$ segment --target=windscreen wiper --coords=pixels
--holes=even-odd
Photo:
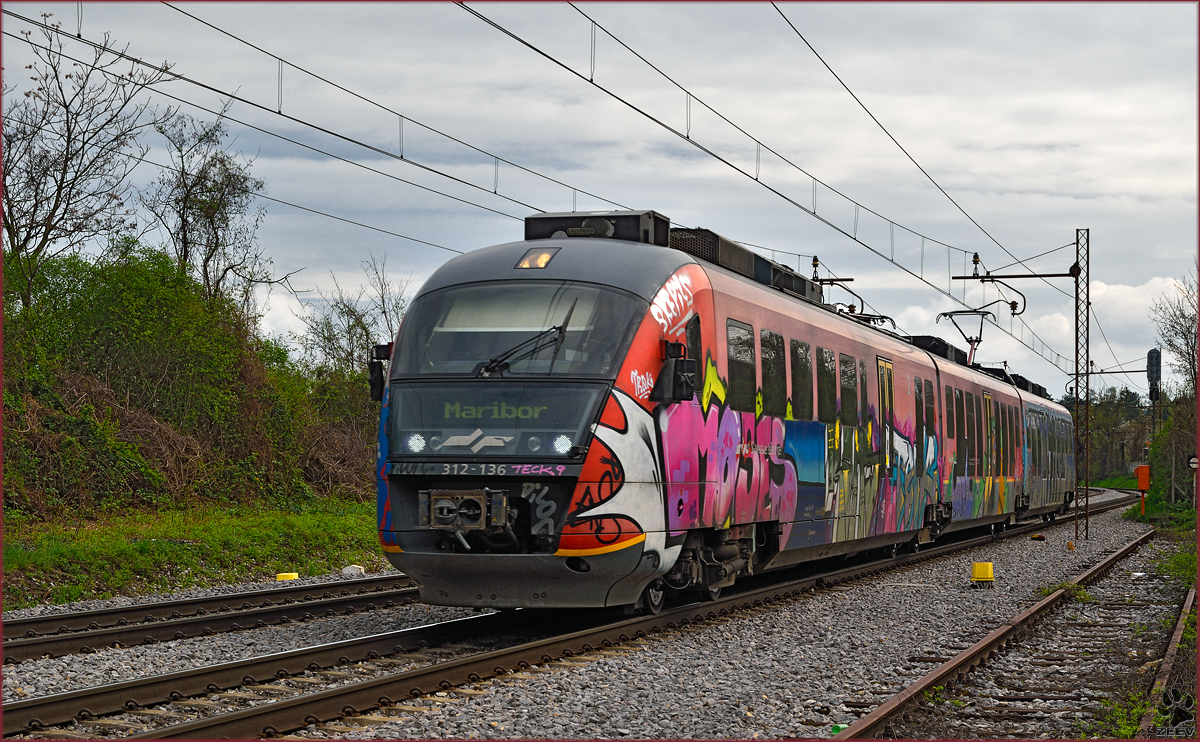
[[[576,297],[566,315],[563,322],[560,326],[560,331],[557,338],[554,352],[547,375],[552,375],[553,369],[566,336],[566,329],[568,326],[572,315],[578,301],[578,297]]]
[[[537,353],[551,345],[555,345],[555,351],[550,366],[551,372],[564,340],[567,327],[578,301],[577,296],[568,311],[562,324],[549,327],[479,366],[474,375],[478,377],[487,377],[506,368],[510,359],[514,361],[524,359]],[[538,343],[520,355],[514,356],[519,350],[532,343]],[[553,340],[546,340],[537,342],[552,333],[557,333],[557,337]]]

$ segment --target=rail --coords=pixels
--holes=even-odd
[[[1019,630],[1037,622],[1067,597],[1065,589],[1059,589],[990,633],[978,642],[936,668],[835,735],[832,739],[868,739],[881,735],[891,719],[907,705],[935,688],[960,679],[975,667],[996,656],[999,651],[1013,642]],[[1156,534],[1152,529],[1080,575],[1067,582],[1077,585],[1085,585],[1094,581]]]

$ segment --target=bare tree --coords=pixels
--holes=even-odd
[[[305,326],[304,334],[298,336],[306,364],[311,368],[353,373],[357,371],[365,371],[369,362],[373,336],[373,318],[368,304],[364,299],[367,290],[363,286],[353,293],[344,289],[333,275],[334,290],[328,294],[318,289],[319,301],[307,304],[307,313],[300,317]]]
[[[139,140],[144,129],[169,123],[175,110],[156,111],[144,94],[147,88],[161,81],[169,68],[151,69],[132,63],[127,71],[108,33],[87,63],[73,62],[64,56],[62,42],[55,25],[42,31],[44,45],[28,31],[23,31],[38,61],[30,65],[32,88],[25,90],[5,83],[4,88],[2,211],[6,275],[23,307],[33,305],[36,279],[45,263],[96,238],[103,238],[132,228],[132,212],[128,204],[132,188],[128,177],[148,150]]]
[[[303,350],[305,361],[310,367],[332,369],[352,373],[366,373],[373,345],[378,341],[393,341],[407,307],[406,291],[412,279],[391,280],[386,273],[386,256],[380,257],[370,254],[369,259],[360,263],[368,283],[353,293],[342,288],[334,276],[334,290],[329,294],[318,291],[320,301],[307,304],[308,313],[300,317],[305,325],[305,334],[296,336]]]
[[[167,232],[177,263],[201,282],[209,298],[220,296],[238,301],[246,312],[251,311],[255,286],[287,283],[292,273],[279,278],[272,277],[272,260],[266,256],[257,241],[257,231],[266,210],[255,206],[254,198],[264,187],[264,182],[250,174],[251,161],[242,157],[225,141],[228,134],[223,115],[229,109],[227,102],[215,122],[205,122],[182,114],[156,127],[167,142],[171,165],[142,193],[141,201]]]
[[[1184,393],[1195,400],[1197,387],[1197,355],[1198,303],[1197,278],[1194,272],[1177,285],[1174,295],[1168,294],[1153,302],[1151,309],[1151,318],[1158,330],[1159,336],[1168,355],[1171,367],[1183,377]]]
[[[407,307],[406,291],[411,283],[411,276],[394,282],[386,276],[386,255],[379,257],[369,253],[369,259],[362,264],[370,294],[368,298],[370,311],[378,318],[372,327],[377,340],[385,340],[390,343],[395,337]],[[378,336],[386,332],[385,338]]]

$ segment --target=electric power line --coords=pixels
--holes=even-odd
[[[1030,257],[1025,259],[1025,262],[1033,260],[1051,254],[1060,250],[1075,246],[1075,243],[1069,243],[1067,244]],[[989,272],[996,272],[1003,270],[1019,263],[1024,264],[1021,260],[1016,262],[1007,264]]]
[[[241,189],[248,195],[321,216],[368,229],[457,254],[463,254],[463,251],[441,245],[347,218],[332,214],[274,197],[253,190]],[[172,166],[162,164],[146,157],[124,152],[117,152],[121,156],[165,170],[173,170]],[[119,76],[89,63],[59,52],[64,59],[88,66],[95,70],[114,77]],[[17,35],[5,31],[0,33],[11,38],[28,43],[39,48],[47,49]],[[167,96],[177,100],[182,100],[171,96]]]
[[[52,32],[66,38],[80,42],[134,63],[159,71],[175,79],[215,93],[224,98],[236,101],[295,123],[379,154],[385,157],[396,160],[435,174],[461,184],[496,196],[510,202],[538,212],[545,212],[540,208],[470,182],[411,159],[402,157],[388,151],[349,136],[331,130],[271,108],[171,71],[163,66],[155,65],[85,38],[71,36],[50,25],[41,23],[4,9],[0,12],[35,26]]]
[[[778,158],[792,168],[859,208],[912,234],[935,244],[966,254],[972,252],[945,243],[906,227],[878,213],[817,178],[769,146],[701,99],[572,3],[568,2],[570,6],[614,41],[682,92],[688,96],[689,103],[693,100],[766,151]],[[468,7],[462,1],[458,4],[481,19],[581,78],[585,79],[594,86],[688,141],[707,153],[706,149],[691,139],[687,133],[683,134],[629,104],[618,96],[567,66]],[[725,163],[747,176],[747,173],[731,163]],[[749,176],[757,180],[757,176]]]
[[[499,215],[518,220],[522,220],[523,218],[508,214],[474,202],[419,184],[413,182],[390,173],[385,172],[361,163],[345,158],[291,138],[236,118],[194,102],[187,99],[157,90],[157,94],[169,99],[230,121],[245,127],[289,143],[309,150],[322,155],[386,177],[459,202],[468,205],[488,211]],[[431,243],[426,243],[423,241],[369,225],[322,212],[269,197],[262,194],[254,194],[267,200],[273,200],[285,205],[291,206],[298,209],[308,211],[342,221],[407,239],[461,254],[462,252]],[[162,69],[154,65],[150,65],[143,61],[115,51],[87,39],[78,36],[76,39],[95,48],[110,52],[120,56],[138,64],[156,69]],[[6,13],[21,20],[24,20],[32,24],[61,34],[59,30],[49,25],[36,22],[9,11],[3,11]],[[175,78],[221,94],[222,92],[186,77],[175,73],[169,73]],[[17,36],[7,32],[3,32],[12,38],[22,41],[31,46],[49,51],[54,51],[49,47],[34,43],[30,39]],[[591,196],[607,203],[623,208],[628,208],[617,202],[605,199],[589,192],[578,189],[573,189],[580,193]],[[87,62],[60,51],[56,53],[60,53],[65,59],[82,64],[95,67]],[[369,145],[363,144],[355,140],[345,137],[341,137],[352,142],[360,144],[370,149],[376,149]],[[243,42],[248,45],[267,54],[271,54],[247,42]],[[510,162],[514,166],[526,171],[533,172],[527,168]],[[566,185],[551,178],[546,179],[564,185]],[[230,95],[230,99],[243,100],[234,96]],[[249,103],[252,105],[261,108],[258,104]],[[164,167],[156,163],[150,162],[159,167]],[[416,164],[409,160],[404,160],[412,164]],[[534,207],[529,207],[538,211],[542,211]],[[439,171],[433,170],[439,174],[443,174]],[[317,76],[313,75],[319,79],[324,79]],[[111,76],[114,76],[110,73],[105,73]],[[339,87],[335,83],[329,83]],[[430,131],[438,131],[431,128]],[[473,146],[462,142],[467,146]],[[510,161],[504,160],[507,164]],[[453,141],[461,141],[456,139]]]
[[[190,78],[179,74],[167,71],[161,67],[147,63],[143,61],[112,49],[107,48],[89,40],[76,37],[76,39],[94,47],[121,57],[135,63],[154,69],[164,70],[165,72],[175,79],[183,81],[218,94],[231,100],[236,100],[256,108],[273,113],[293,122],[322,132],[329,135],[357,145],[391,158],[400,160],[455,181],[473,188],[486,191],[517,204],[539,211],[542,211],[536,207],[498,193],[498,190],[487,191],[487,189],[443,172],[436,169],[405,158],[402,155],[398,157],[391,153],[374,146],[348,136],[346,136],[292,116],[284,114],[280,111],[272,111],[267,107],[213,87]],[[923,240],[928,240],[934,243],[947,247],[947,249],[957,250],[965,255],[966,251],[946,244],[934,239],[926,237],[897,223],[867,208],[847,197],[843,194],[817,179],[783,157],[770,148],[763,145],[756,139],[711,107],[697,99],[703,105],[715,114],[723,119],[739,130],[743,134],[758,143],[770,152],[786,162],[807,176],[813,178],[814,184],[819,183],[824,186],[832,192],[855,204],[856,208],[861,208],[865,211],[881,218],[893,225],[898,226],[914,235],[922,236]],[[409,184],[461,202],[499,214],[517,219],[521,217],[515,217],[475,203],[428,188],[380,171],[353,162],[310,146],[250,124],[236,120],[226,116],[230,120],[253,129],[281,139],[330,157],[362,167],[366,169]],[[948,296],[956,302],[965,305],[960,301],[947,292],[942,290],[925,280],[923,276],[919,276],[904,266],[887,257],[883,256],[880,252],[863,242],[823,217],[815,213],[815,210],[811,211],[773,188],[759,181],[762,185],[794,205],[809,213],[819,220],[838,231],[846,235],[880,257],[895,265],[911,275],[925,283],[941,293]],[[456,252],[455,250],[412,238],[368,225],[332,215],[322,212],[275,199],[261,194],[257,194],[268,200],[274,200],[286,205],[303,210],[309,211],[356,225],[394,235],[404,239],[408,239],[442,249],[446,249]],[[568,70],[580,77],[583,77],[572,70],[527,42],[523,40],[482,16],[464,5],[463,8],[474,14],[508,35],[519,41],[535,51]],[[679,132],[643,111],[625,101],[618,96],[602,87],[592,82],[596,87],[650,119],[661,126],[679,135]],[[393,113],[404,118],[402,115],[395,112],[358,95],[341,86],[331,82],[315,74],[294,65],[288,61],[289,66],[292,66],[298,70],[304,72],[347,92]],[[603,29],[605,33],[626,48],[645,63],[653,68],[665,78],[669,80],[678,87],[683,88],[676,83],[652,64],[639,55],[618,39],[606,29]],[[60,30],[54,27],[34,21],[7,10],[2,11],[13,17],[39,27],[47,29],[59,34],[61,34]],[[736,166],[712,152],[698,143],[685,137],[683,137],[692,143],[700,149],[716,159],[746,175],[746,173]],[[418,122],[414,122],[423,127],[473,149],[480,152],[496,158],[498,163],[501,159],[482,150],[452,137],[432,128]],[[507,164],[546,179],[546,180],[554,182],[565,187],[571,187],[566,184],[551,178],[549,178],[529,169],[507,160],[502,160]],[[177,97],[164,93],[163,95],[174,100],[191,105],[211,113],[217,113],[212,110]],[[617,206],[621,206],[621,204],[578,189],[572,189],[586,194],[603,201]],[[282,64],[283,60],[278,57],[247,42],[237,39],[263,53],[279,59]],[[234,38],[238,38],[198,18],[196,20]],[[1042,343],[1043,347],[1049,349],[1049,346],[1029,328],[1025,325],[1026,329],[1030,330],[1031,335],[1040,342]],[[1036,348],[1026,343],[1022,340],[1018,340],[1037,353],[1041,355]],[[786,254],[796,254],[780,250],[772,250],[776,252],[783,252]],[[20,39],[34,46],[28,39]],[[1002,331],[1005,331],[993,322],[990,322]],[[191,15],[180,11],[180,12],[190,16]],[[758,181],[756,175],[754,180]],[[692,97],[690,92],[685,90]],[[762,248],[766,250],[772,248]],[[1022,321],[1022,325],[1026,324]],[[12,38],[19,38],[14,36]]]
[[[235,34],[164,1],[164,5],[218,32],[297,70],[382,110],[490,158],[555,184],[628,211],[629,207],[576,187],[483,149],[403,114],[389,107],[279,56],[242,38]]]
[[[1097,329],[1099,329],[1106,345],[1114,361],[1118,363],[1118,367],[1124,364],[1120,364],[1110,343],[1109,342],[1096,314],[1089,304],[1088,310],[1096,324]],[[1140,391],[1149,391],[1133,381],[1131,377],[1122,368],[1122,374],[1129,382],[1129,383]]]
[[[1022,259],[1018,258],[998,241],[947,192],[913,157],[867,107],[823,58],[783,12],[773,0],[771,4],[788,25],[855,101],[926,178],[973,224],[991,241],[1019,264],[1032,272]],[[1047,279],[1041,278],[1042,282],[1066,295],[1066,292],[1050,283]]]
[[[678,130],[612,91],[590,79],[540,48],[463,3],[459,2],[460,7],[488,25],[602,92],[713,158],[752,180],[776,195],[854,241],[884,260],[899,268],[962,306],[967,306],[964,302],[894,260],[839,226],[758,178],[757,174],[749,173],[690,137],[687,133]],[[913,234],[966,255],[966,251],[924,236],[874,212],[826,185],[825,187],[866,211]],[[702,105],[768,151],[809,177],[813,177],[806,172],[749,134],[711,107],[696,99]],[[689,100],[696,98],[689,91],[642,57],[597,23],[596,26],[677,87],[689,95]],[[986,321],[1017,340],[1063,373],[1069,373],[1034,346],[1017,337],[992,320]],[[1026,327],[1046,351],[1052,349],[1022,321],[1022,325]],[[1060,353],[1054,352],[1055,358],[1063,358]],[[813,178],[814,184],[822,182]]]

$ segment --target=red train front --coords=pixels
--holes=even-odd
[[[391,562],[418,580],[426,603],[494,607],[634,606],[654,611],[673,590],[712,595],[744,575],[840,553],[929,540],[949,528],[1005,521],[1021,513],[1060,511],[1070,501],[1074,469],[1068,450],[1026,447],[1023,422],[1028,414],[1057,431],[1071,424],[1065,410],[1046,400],[837,313],[820,302],[820,289],[800,276],[705,230],[669,230],[667,220],[654,212],[543,214],[526,221],[526,240],[471,252],[440,267],[415,297],[394,345],[380,422],[379,511],[380,540]]]

